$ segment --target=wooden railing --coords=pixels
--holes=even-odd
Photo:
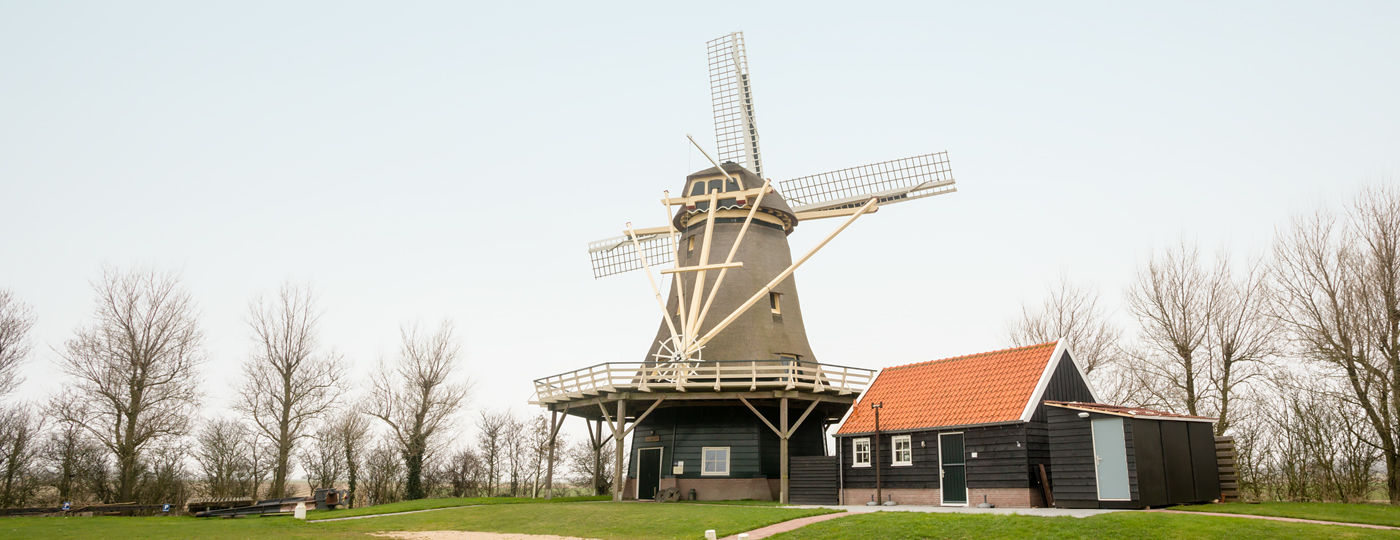
[[[875,370],[810,362],[773,359],[750,361],[649,362],[622,362],[604,363],[535,380],[536,397],[532,402],[544,404],[562,402],[614,392],[628,391],[649,392],[734,392],[768,390],[797,390],[809,392],[829,392],[840,395],[862,392],[875,376]]]

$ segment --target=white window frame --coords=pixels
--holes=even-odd
[[[701,476],[729,476],[731,468],[731,447],[703,447],[701,457]],[[722,472],[716,471],[711,471],[707,470],[707,465],[710,461],[706,459],[706,454],[711,451],[720,451],[721,449],[724,453],[724,469]]]
[[[870,468],[873,457],[869,438],[855,438],[853,441],[852,450],[853,468]],[[860,447],[863,443],[864,447],[865,461],[861,462],[859,459],[861,455]]]
[[[893,466],[912,466],[912,441],[910,435],[897,435],[892,437],[891,442]],[[900,443],[907,445],[907,455],[908,459],[904,460],[899,460],[900,452]]]

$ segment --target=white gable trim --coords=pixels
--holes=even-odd
[[[1098,402],[1099,400],[1078,362],[1074,360],[1074,356],[1066,344],[1066,339],[1062,337],[1057,342],[1056,347],[1052,353],[1037,384],[1023,410],[1020,421],[1029,422],[1034,414],[1036,408],[1043,399],[1043,395],[1061,360],[1067,353],[1071,362],[1080,376],[1094,401]]]
[[[864,394],[874,387],[885,368],[878,369],[875,377],[870,382],[867,387],[853,404],[846,412],[836,426],[836,430],[831,435],[836,438],[840,432],[844,427],[844,425],[857,408],[859,406],[863,404]]]

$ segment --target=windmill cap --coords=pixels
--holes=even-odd
[[[760,211],[777,217],[785,223],[785,231],[789,234],[798,223],[795,214],[774,185],[769,184],[775,190],[764,195],[760,205]],[[740,183],[740,189],[754,189],[762,186],[763,180],[743,166],[733,162],[726,162],[722,164],[724,171]],[[726,179],[718,167],[711,167],[686,176],[686,184],[682,189],[682,193],[688,196],[693,192],[692,185],[697,180]],[[741,205],[732,197],[726,198],[722,192],[719,199],[719,209],[747,209],[748,205]],[[685,217],[704,212],[703,208],[692,211],[682,207],[673,220],[677,228],[683,228]]]

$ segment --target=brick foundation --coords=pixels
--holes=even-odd
[[[999,507],[1015,508],[1044,507],[1043,498],[1037,490],[1029,488],[1003,488],[981,489],[973,488],[968,490],[968,506],[975,506],[983,501],[984,494],[986,501]],[[906,505],[941,506],[940,489],[922,489],[888,488],[882,490],[882,496],[899,504]],[[876,490],[868,488],[849,488],[844,490],[842,503],[848,505],[862,505],[872,500]]]
[[[762,500],[778,500],[781,480],[762,478],[682,478],[666,477],[659,479],[658,489],[676,487],[684,500],[690,500],[690,490],[695,489],[697,500],[739,500],[743,499]],[[636,479],[627,479],[624,485],[624,499],[636,499]]]

